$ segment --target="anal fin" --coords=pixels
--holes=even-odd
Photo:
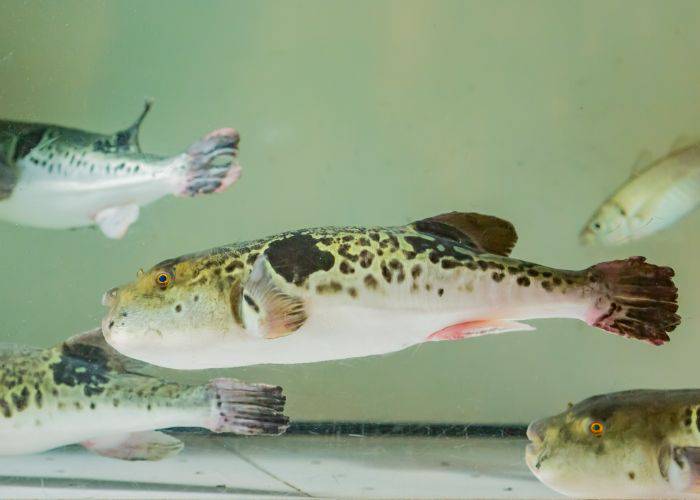
[[[459,340],[472,337],[516,331],[531,331],[536,329],[530,325],[508,320],[476,320],[455,324],[442,329],[428,336],[427,341]]]
[[[157,461],[175,455],[181,451],[184,445],[180,440],[161,432],[155,431],[148,431],[109,436],[92,439],[81,443],[84,447],[95,453],[107,457],[124,460],[137,461]]]
[[[288,335],[299,329],[307,319],[303,300],[285,292],[275,281],[276,274],[268,262],[267,257],[263,254],[256,259],[249,277],[242,289],[240,301],[240,317],[246,330],[257,336],[268,339],[274,339]]]
[[[116,207],[110,207],[102,210],[94,216],[94,220],[106,237],[113,239],[121,239],[126,233],[130,225],[138,219],[139,213],[139,206],[134,204]]]

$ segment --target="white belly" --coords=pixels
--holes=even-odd
[[[13,223],[43,228],[64,229],[93,225],[95,215],[106,208],[135,204],[141,206],[156,200],[168,194],[171,189],[161,176],[132,176],[103,179],[98,177],[83,176],[79,178],[63,177],[56,175],[48,175],[43,171],[37,171],[37,167],[26,167],[11,196],[7,199],[0,202],[0,218]]]

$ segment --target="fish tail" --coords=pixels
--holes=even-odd
[[[240,176],[241,168],[236,160],[240,138],[238,132],[231,128],[222,128],[212,132],[191,146],[184,155],[185,159],[185,168],[181,182],[178,183],[175,194],[179,196],[193,196],[223,191],[233,184]],[[221,163],[214,161],[226,157]]]
[[[262,384],[248,384],[234,379],[224,378],[220,378],[210,381],[207,387],[207,395],[210,405],[210,413],[206,427],[216,433],[229,432],[245,435],[257,435],[262,434],[275,435],[282,434],[288,428],[289,420],[283,413],[286,400],[281,387]]]
[[[672,279],[674,275],[673,269],[647,263],[645,257],[632,257],[627,259],[601,263],[591,267],[586,272],[589,282],[599,289],[593,306],[586,315],[586,321],[593,326],[615,334],[644,341],[653,345],[660,345],[670,340],[668,334],[680,324],[681,318],[676,312],[678,308],[677,297],[677,289]]]

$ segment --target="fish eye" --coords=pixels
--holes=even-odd
[[[596,436],[600,436],[603,434],[604,430],[604,426],[602,422],[598,421],[594,421],[590,424],[589,429],[591,433],[592,434]]]
[[[161,273],[157,275],[156,280],[157,285],[164,289],[170,284],[171,280],[171,278],[169,274],[165,273]]]
[[[601,224],[598,222],[596,222],[592,224],[593,229],[596,230],[596,231],[601,229]]]

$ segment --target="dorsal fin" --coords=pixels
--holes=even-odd
[[[675,139],[671,146],[670,145],[669,153],[692,146],[698,142],[698,138],[688,135],[681,135]]]
[[[144,104],[144,108],[139,116],[131,126],[123,130],[116,133],[114,137],[114,144],[117,150],[137,152],[141,152],[139,141],[139,136],[140,128],[145,118],[153,106],[153,99],[147,99]]]
[[[64,353],[72,357],[81,359],[93,363],[98,361],[104,361],[110,370],[119,373],[129,373],[150,376],[142,372],[150,365],[145,363],[122,355],[108,344],[104,338],[101,327],[81,334],[74,335],[58,346]]]
[[[638,176],[650,167],[654,160],[653,154],[648,150],[642,150],[639,154],[634,163],[631,170],[631,179]]]
[[[450,212],[414,222],[413,226],[418,231],[453,240],[471,247],[478,251],[507,257],[517,241],[517,234],[513,225],[508,221],[492,216],[475,213]]]

